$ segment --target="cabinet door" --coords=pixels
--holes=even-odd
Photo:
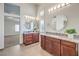
[[[39,42],[39,34],[37,33],[33,33],[33,42]]]
[[[46,37],[46,46],[45,46],[47,51],[53,55],[60,56],[60,40],[56,39],[57,38]]]
[[[26,39],[26,44],[32,43],[33,39],[32,40],[32,36],[27,36]]]
[[[33,34],[24,34],[23,37],[23,43],[25,44],[29,44],[33,42],[32,35]]]
[[[49,52],[50,54],[52,50],[52,48],[51,41],[49,37],[46,37],[45,46],[45,50]]]
[[[51,50],[52,48],[51,52],[53,55],[60,56],[60,43],[54,42],[52,40],[52,46]]]
[[[76,51],[75,48],[70,47],[63,45],[61,45],[61,56],[75,56],[76,55]]]
[[[41,46],[44,50],[45,48],[45,36],[41,35]]]
[[[51,42],[52,47],[51,50],[52,48],[51,52],[53,55],[60,56],[60,40],[59,40],[56,38],[51,38],[52,41]]]
[[[76,48],[76,43],[71,42],[67,41],[61,40],[61,55],[64,56],[73,56],[77,55]]]

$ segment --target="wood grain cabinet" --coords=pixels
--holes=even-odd
[[[45,39],[46,37],[42,35],[41,36],[41,46],[44,50],[45,48]]]
[[[61,44],[61,56],[76,56],[77,54],[76,48],[76,44],[72,42],[64,41],[62,39]]]
[[[50,37],[46,37],[46,50],[53,55],[55,55],[59,56],[60,54],[60,40],[59,40],[55,38]]]
[[[33,33],[33,40],[34,44],[35,42],[39,42],[39,33]]]
[[[41,36],[41,47],[48,52],[53,55],[60,56],[77,56],[78,55],[77,44],[76,43],[63,40],[56,38],[46,36],[42,35]]]
[[[27,45],[32,43],[33,39],[32,41],[32,34],[23,34],[23,43]]]
[[[26,45],[33,44],[31,43],[39,42],[39,34],[37,33],[29,33],[27,34],[23,34],[23,43]]]

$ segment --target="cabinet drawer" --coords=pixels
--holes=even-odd
[[[52,40],[52,42],[59,43],[60,43],[60,40],[56,38],[48,37],[45,38],[48,39]]]
[[[32,36],[26,36],[26,38],[32,38]]]
[[[61,40],[61,44],[71,47],[75,48],[76,47],[76,43],[67,41]]]

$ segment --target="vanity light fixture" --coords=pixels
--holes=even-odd
[[[33,19],[34,21],[35,17],[31,16],[25,16],[26,19]]]
[[[61,3],[63,4],[58,4],[58,5],[48,9],[49,15],[50,13],[50,12],[57,9],[58,8],[59,8],[70,5],[70,3]]]

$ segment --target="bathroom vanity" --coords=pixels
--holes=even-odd
[[[26,45],[32,44],[38,42],[39,42],[39,33],[35,32],[30,32],[32,33],[24,33],[23,36],[23,43]]]
[[[79,45],[79,40],[77,39],[71,39],[66,37],[54,35],[43,33],[39,34],[41,35],[41,47],[48,52],[53,55],[58,56],[78,56],[78,45],[79,47],[78,43]]]

